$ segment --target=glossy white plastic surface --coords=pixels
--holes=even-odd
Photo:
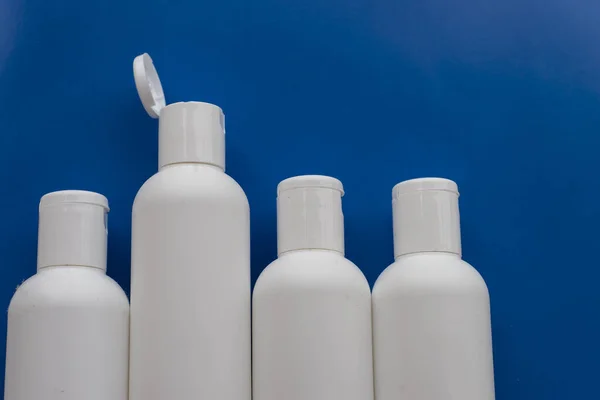
[[[247,400],[251,399],[250,254],[249,206],[243,190],[233,179],[224,173],[224,129],[221,110],[213,105],[192,102],[168,105],[160,112],[159,129],[159,144],[160,170],[146,182],[138,192],[133,207],[132,242],[130,400],[192,400],[196,399]]]
[[[100,259],[105,261],[106,243],[105,212],[109,207],[104,196],[89,192],[68,191],[49,194],[41,200],[39,238],[42,251],[38,272],[19,286],[11,301],[8,312],[5,394],[5,400],[127,400],[128,393],[129,319],[129,305],[125,293],[105,272],[106,265],[101,263],[96,266],[79,266],[78,264],[94,264]],[[53,231],[52,243],[58,250],[53,254],[47,250],[48,243],[42,244]],[[68,244],[73,245],[72,254],[68,253]],[[52,266],[48,266],[43,260],[52,260]]]
[[[296,217],[289,215],[286,223],[278,222],[278,230],[295,230],[299,232],[279,232],[280,256],[262,272],[255,286],[253,297],[253,400],[329,400],[333,399],[356,400],[373,400],[371,312],[370,288],[361,271],[343,256],[343,225],[338,221],[341,216],[341,183],[333,178],[324,179],[332,185],[311,186],[311,179],[298,177],[280,183],[278,201],[278,218],[285,214],[300,214]],[[307,228],[307,224],[291,222],[311,221],[308,226],[329,226],[324,230]],[[307,242],[315,249],[305,249]]]
[[[395,241],[397,258],[379,277],[373,289],[373,315],[375,391],[377,400],[396,400],[400,399],[421,400],[457,399],[464,400],[494,400],[494,386],[489,296],[486,284],[477,271],[460,258],[460,239],[450,237],[454,234],[459,235],[458,218],[457,191],[443,189],[453,186],[438,180],[433,187],[412,184],[432,185],[429,179],[425,182],[412,182],[405,186],[398,185],[394,190],[394,233],[403,232]],[[417,235],[431,234],[429,242],[425,236],[406,245],[397,241],[408,236],[409,229],[403,225],[405,220]],[[413,216],[403,220],[396,220],[398,215]],[[411,249],[404,255],[402,249]]]

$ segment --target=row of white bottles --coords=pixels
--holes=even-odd
[[[337,179],[321,176],[302,176],[288,179],[280,183],[278,190],[278,258],[263,271],[256,284],[253,297],[253,400],[322,400],[331,399],[372,400],[374,387],[376,400],[494,400],[494,392],[489,299],[486,285],[476,270],[461,259],[461,248],[457,185],[452,181],[436,178],[415,179],[398,184],[393,190],[394,247],[396,261],[381,274],[373,289],[371,325],[371,296],[367,282],[358,268],[344,257],[343,215],[341,205],[342,185]]]
[[[133,206],[132,235],[131,319],[127,299],[119,286],[105,275],[108,202],[104,196],[91,192],[67,191],[48,194],[41,199],[40,207],[38,273],[22,285],[13,297],[9,310],[5,400],[179,400],[198,399],[251,400],[250,239],[248,202],[242,188],[225,173],[225,133],[223,112],[216,105],[198,102],[177,103],[166,106],[160,82],[148,54],[135,59],[134,70],[139,94],[149,114],[159,119],[159,172],[150,178],[138,192]]]
[[[324,176],[300,176],[281,181],[277,191],[278,257],[259,277],[254,292],[252,333],[250,321],[250,244],[248,200],[239,185],[225,173],[224,115],[218,106],[193,101],[166,105],[160,82],[148,55],[137,57],[134,66],[137,90],[148,113],[159,120],[159,171],[140,188],[133,205],[131,315],[124,292],[106,274],[106,227],[107,199],[96,193],[77,191],[54,192],[41,198],[37,274],[20,286],[9,307],[5,400],[166,400],[210,399],[229,400],[374,400],[490,400],[494,398],[488,289],[476,270],[461,260],[458,190],[454,181],[432,178],[401,182],[393,191],[394,248],[396,261],[380,275],[371,297],[368,283],[359,269],[344,256],[343,186],[339,180]]]
[[[380,275],[373,292],[371,325],[371,296],[367,282],[360,270],[344,256],[343,187],[339,180],[323,176],[301,176],[285,180],[278,186],[278,259],[265,269],[255,285],[253,307],[253,387],[255,400],[297,400],[342,398],[352,400],[373,400],[373,375],[377,400],[458,398],[466,400],[490,400],[494,399],[489,302],[486,285],[475,269],[461,259],[460,229],[457,185],[450,180],[432,178],[411,180],[398,184],[393,191],[394,251],[396,261]],[[64,399],[127,400],[129,310],[125,293],[106,274],[106,218],[109,203],[103,195],[78,190],[48,193],[40,202],[38,273],[18,287],[9,308],[5,400]],[[201,342],[187,355],[177,351],[181,341],[166,334],[187,336],[187,329],[196,328],[198,334],[228,332],[223,326],[201,325],[215,314],[188,315],[190,321],[180,321],[179,331],[163,326],[179,319],[177,306],[165,312],[166,306],[178,302],[165,296],[153,305],[156,317],[145,329],[162,332],[149,334],[138,350],[146,365],[131,364],[131,397],[140,392],[149,399],[162,399],[166,388],[176,391],[175,400],[208,390],[223,393],[237,392],[231,399],[250,396],[249,386],[229,389],[224,379],[207,384],[177,386],[177,382],[195,382],[192,375],[226,363],[238,368],[222,374],[249,384],[245,354],[236,361],[226,357],[228,349],[216,351],[212,357],[202,358]],[[160,356],[172,364],[174,370],[188,375],[169,374],[155,359]],[[155,378],[137,391],[134,382],[153,372]],[[158,282],[141,286],[141,291],[162,286]],[[238,345],[249,343],[249,335],[239,337]],[[176,230],[187,224],[180,221],[179,226],[151,231]],[[186,300],[180,307],[192,307],[196,300]],[[237,327],[248,328],[243,314]],[[186,283],[178,279],[184,300]],[[163,281],[178,281],[164,273]],[[216,304],[229,304],[233,295]],[[197,271],[184,271],[179,273],[188,277]],[[132,336],[132,352],[139,345]]]

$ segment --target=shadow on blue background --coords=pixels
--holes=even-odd
[[[295,174],[316,173],[337,176],[345,184],[346,253],[364,272],[371,283],[392,260],[391,189],[400,180],[422,176],[444,176],[456,180],[460,187],[464,256],[485,276],[492,298],[497,396],[498,400],[573,399],[596,398],[600,353],[600,270],[597,262],[600,188],[598,150],[600,146],[600,3],[593,1],[526,0],[449,2],[442,0],[203,1],[51,2],[39,0],[1,0],[0,5],[0,167],[3,190],[0,202],[4,215],[0,238],[0,303],[7,306],[16,286],[36,271],[37,201],[46,192],[62,189],[85,189],[103,192],[110,200],[109,273],[127,290],[129,286],[130,211],[136,191],[157,169],[157,123],[146,116],[135,92],[131,66],[134,56],[149,51],[161,75],[168,101],[197,100],[220,104],[227,116],[227,171],[245,188],[251,204],[253,279],[276,255],[275,189],[278,181]],[[5,334],[6,318],[0,318],[0,333]]]

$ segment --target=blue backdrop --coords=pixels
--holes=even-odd
[[[130,211],[137,190],[157,169],[157,123],[146,115],[138,99],[132,75],[132,59],[140,53],[150,52],[161,75],[168,102],[197,99],[221,105],[227,116],[227,171],[246,189],[252,212],[252,271],[254,279],[276,255],[276,183],[296,174],[316,173],[336,176],[344,182],[347,256],[361,267],[371,283],[392,260],[391,189],[395,183],[412,177],[441,176],[456,180],[460,187],[464,255],[484,276],[491,292],[497,392],[498,400],[577,399],[597,398],[600,351],[600,269],[597,264],[600,185],[598,151],[600,147],[600,3],[592,0],[525,0],[485,1],[407,0],[103,1],[0,0],[0,155],[2,227],[0,231],[0,303],[7,307],[16,286],[35,272],[38,199],[46,192],[62,189],[87,189],[103,193],[109,198],[109,274],[125,288],[129,289]],[[6,317],[0,319],[0,339],[4,340]]]

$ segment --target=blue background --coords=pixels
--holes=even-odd
[[[600,109],[600,3],[594,0],[454,0],[236,0],[230,1],[168,0],[107,2],[24,0],[0,0],[0,156],[2,227],[0,231],[0,303],[7,307],[16,286],[36,271],[37,202],[45,192],[62,189],[86,189],[101,192],[110,199],[109,274],[128,290],[129,284],[130,209],[137,190],[157,169],[157,123],[147,116],[139,102],[132,77],[132,59],[142,52],[150,52],[159,71],[168,101],[197,100],[220,104],[227,116],[227,170],[245,189],[251,205],[253,279],[276,255],[276,185],[282,179],[297,174],[316,173],[337,176],[344,184],[347,256],[361,267],[371,283],[392,260],[391,188],[401,180],[423,176],[442,176],[457,180],[461,193],[464,258],[479,269],[491,291],[497,392],[498,400],[575,399],[598,398],[600,346],[600,269],[598,265]],[[6,319],[0,318],[0,341],[4,341]]]

